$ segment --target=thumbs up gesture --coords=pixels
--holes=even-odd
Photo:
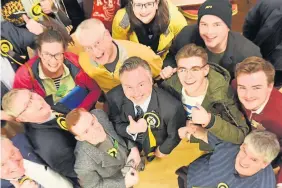
[[[145,119],[144,118],[140,118],[137,122],[133,120],[134,119],[130,116],[128,116],[129,121],[130,123],[128,129],[129,133],[134,134],[145,132],[146,132],[147,128],[147,123]]]
[[[194,106],[192,109],[192,120],[193,124],[200,124],[203,126],[201,127],[206,127],[209,123],[211,119],[211,114],[206,111],[201,105],[197,104],[195,108]]]
[[[22,17],[26,24],[26,28],[32,33],[36,35],[40,35],[39,34],[43,33],[44,29],[44,26],[41,24],[32,19],[30,19],[27,15],[23,15]]]
[[[160,75],[162,79],[167,79],[171,77],[177,70],[177,68],[173,68],[170,66],[169,66],[165,67],[165,68],[161,70]]]

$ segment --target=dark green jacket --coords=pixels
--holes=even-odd
[[[230,81],[230,76],[227,70],[220,66],[216,64],[210,64],[210,70],[208,76],[209,83],[206,95],[202,104],[202,105],[208,112],[212,114],[210,123],[207,125],[206,129],[212,133],[220,139],[226,141],[236,144],[241,144],[246,136],[249,132],[249,127],[245,117],[243,113],[239,110],[239,106],[236,101],[235,96],[232,89],[229,85]],[[169,92],[179,100],[181,100],[182,96],[182,86],[178,78],[177,74],[172,76],[172,77],[160,84],[160,87],[164,89]],[[205,150],[210,150],[211,148],[206,147],[209,146],[202,141],[200,141],[192,137],[190,142],[200,142],[200,149]]]

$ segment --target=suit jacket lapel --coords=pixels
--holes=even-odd
[[[158,108],[158,100],[156,92],[154,88],[153,88],[151,96],[151,99],[148,107],[147,112],[156,111]]]
[[[123,99],[123,103],[121,109],[121,114],[125,115],[124,116],[124,119],[122,120],[127,121],[129,122],[128,117],[129,115],[132,116],[133,119],[135,116],[134,105],[130,100],[125,97]]]
[[[89,146],[89,150],[88,148],[87,153],[90,156],[92,156],[92,159],[98,164],[102,163],[102,167],[116,166],[121,165],[122,165],[122,161],[120,160],[118,160],[112,157],[108,154],[107,153],[100,150],[95,146],[89,143],[88,142]]]

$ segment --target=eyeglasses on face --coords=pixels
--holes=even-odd
[[[97,49],[100,44],[104,41],[106,34],[106,29],[103,33],[103,35],[99,38],[101,39],[99,39],[95,42],[89,46],[84,46],[85,51],[94,51],[92,50]]]
[[[55,58],[55,60],[62,60],[64,57],[64,53],[63,52],[61,53],[54,54],[54,55],[47,52],[42,52],[41,54],[43,59],[47,61],[52,60],[50,59]]]
[[[156,2],[154,0],[153,2],[149,2],[142,4],[144,3],[136,3],[132,2],[133,6],[136,10],[142,10],[143,8],[148,9],[152,9],[155,5]]]
[[[183,68],[185,67],[181,67],[177,68],[178,75],[179,74],[188,74],[189,71],[192,75],[195,75],[201,71],[206,65],[209,65],[207,64],[206,64],[202,66],[193,66],[193,67],[189,69]]]

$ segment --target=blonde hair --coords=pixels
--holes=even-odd
[[[208,62],[208,56],[206,50],[200,46],[198,46],[195,44],[191,43],[191,44],[186,45],[180,49],[177,53],[175,57],[176,61],[177,64],[179,60],[183,58],[198,57],[202,58],[203,64],[209,63]]]
[[[265,162],[270,163],[271,163],[272,160],[276,158],[280,150],[280,145],[276,135],[273,133],[266,131],[262,131],[254,130],[256,131],[252,131],[249,135],[247,135],[244,141],[245,144],[252,148],[256,155],[262,156],[263,157]]]
[[[241,74],[250,74],[255,73],[261,71],[263,71],[265,74],[266,75],[268,84],[274,83],[275,71],[275,70],[272,64],[269,62],[260,57],[252,56],[245,59],[240,63],[236,64],[235,77],[236,78]]]
[[[14,111],[15,109],[13,105],[13,102],[19,93],[21,91],[26,90],[28,89],[13,89],[11,90],[3,96],[2,101],[2,107],[5,112],[6,113],[11,116],[16,117],[17,117],[18,113],[17,115]]]
[[[93,31],[93,35],[101,35],[106,29],[102,21],[99,20],[94,18],[92,18],[90,19],[84,20],[84,21],[80,23],[80,24],[77,28],[75,32],[75,35],[78,41],[80,41],[81,37],[85,36],[84,33],[84,31],[88,30],[92,30]]]

